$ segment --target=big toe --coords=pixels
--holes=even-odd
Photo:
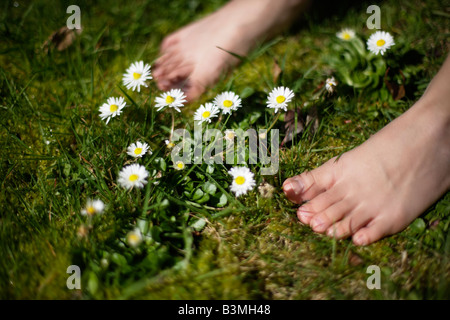
[[[286,179],[283,185],[283,190],[287,198],[294,203],[300,204],[305,201],[310,200],[327,190],[333,185],[334,177],[334,170],[330,168],[331,160],[318,168],[311,171],[306,171],[299,175]]]

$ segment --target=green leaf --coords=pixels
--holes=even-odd
[[[124,256],[117,253],[113,253],[113,255],[111,257],[111,261],[118,265],[118,266],[123,267],[127,265],[127,261],[125,257]]]
[[[411,225],[410,227],[413,232],[416,233],[421,233],[426,229],[426,225],[423,219],[419,218],[417,218]]]
[[[94,272],[90,272],[89,274],[87,288],[88,286],[88,290],[91,294],[95,294],[97,292],[98,286],[98,279],[95,273]]]
[[[204,219],[198,219],[191,227],[196,231],[200,231],[204,228],[206,224],[206,220]]]
[[[226,205],[228,201],[227,197],[226,195],[222,193],[220,197],[219,202],[217,205],[218,207],[222,207]]]
[[[214,195],[217,190],[217,187],[212,183],[208,181],[203,185],[203,190],[207,193],[211,195]]]
[[[196,189],[194,193],[191,198],[191,199],[195,201],[203,197],[204,193],[200,188],[198,189]]]

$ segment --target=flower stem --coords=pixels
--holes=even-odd
[[[171,123],[171,129],[170,134],[169,141],[172,141],[173,133],[174,133],[175,119],[174,111],[175,110],[171,109],[172,122]]]
[[[270,131],[275,124],[278,120],[280,116],[281,112],[279,114],[278,112],[270,126],[267,130],[268,131]]]

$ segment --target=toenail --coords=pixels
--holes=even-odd
[[[306,208],[302,207],[301,206],[298,210],[299,214],[303,216],[308,217],[312,216],[313,214],[312,212],[307,210]]]
[[[287,182],[283,184],[282,188],[284,192],[290,192],[291,189],[292,191],[292,184],[289,182]]]
[[[365,235],[363,234],[359,234],[361,235],[356,236],[353,240],[356,245],[364,246],[367,245],[367,240]]]
[[[289,179],[288,185],[290,185],[290,189],[292,189],[296,195],[300,194],[303,190],[304,185],[303,184],[301,181],[294,178],[290,180]]]
[[[320,218],[315,218],[315,219],[311,221],[311,227],[314,229],[318,229],[323,226],[324,223],[323,222]]]

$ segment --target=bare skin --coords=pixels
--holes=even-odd
[[[355,245],[367,245],[387,236],[401,231],[423,212],[450,188],[450,58],[448,58],[422,98],[407,111],[360,146],[342,155],[339,159],[333,158],[317,169],[288,179],[283,183],[283,189],[288,199],[302,205],[298,210],[298,217],[302,222],[311,226],[313,230],[339,239],[351,236]],[[160,89],[183,88],[190,102],[197,99],[206,89],[216,83],[222,73],[237,65],[239,60],[217,47],[245,56],[256,44],[273,36],[290,24],[307,5],[309,1],[299,0],[233,0],[216,12],[201,20],[193,23],[166,37],[161,46],[161,55],[154,67],[153,74]]]
[[[228,71],[239,63],[239,59],[219,48],[244,56],[248,54],[257,43],[272,37],[280,32],[290,24],[305,8],[309,1],[305,0],[233,0],[214,13],[175,32],[164,39],[160,48],[161,55],[154,65],[153,73],[159,89],[164,91],[174,88],[181,88],[186,94],[188,101],[192,101],[196,99],[209,87],[215,84],[223,73]]]
[[[450,57],[430,84],[424,96],[406,112],[358,147],[342,155],[339,159],[333,158],[320,167],[310,172],[306,172],[286,180],[283,185],[283,189],[288,199],[298,204],[308,201],[298,209],[297,214],[300,221],[311,226],[313,230],[339,239],[351,236],[355,245],[368,245],[384,237],[401,231],[438,199],[450,188]]]

